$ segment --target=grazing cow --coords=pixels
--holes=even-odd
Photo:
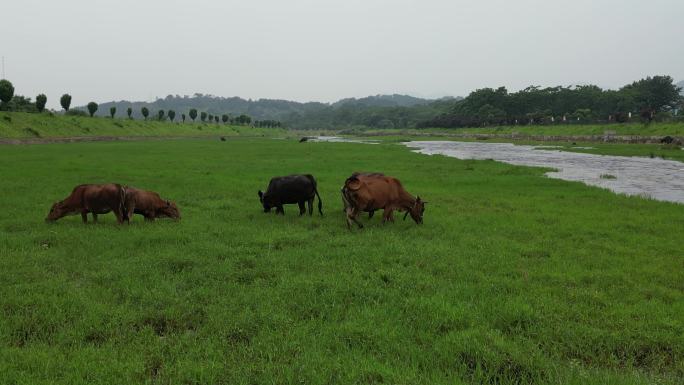
[[[47,222],[53,222],[67,215],[72,215],[81,214],[83,223],[87,223],[87,214],[92,212],[93,221],[97,223],[97,215],[107,213],[111,211],[115,214],[118,223],[121,224],[125,219],[125,188],[118,184],[113,184],[87,184],[76,186],[68,197],[61,201],[54,203],[46,219]]]
[[[353,172],[351,176],[351,177],[360,176],[365,176],[369,177],[378,176],[384,176],[384,174],[383,173],[375,172]],[[343,208],[343,212],[346,213],[347,212],[347,208],[350,207],[350,203],[346,200],[345,195],[346,194],[342,193]],[[368,218],[370,219],[373,217],[376,210],[372,209],[373,210],[366,210],[368,213]],[[344,191],[344,185],[341,190]]]
[[[317,183],[312,175],[308,174],[304,175],[292,175],[272,178],[265,193],[259,190],[258,195],[265,212],[270,212],[271,208],[276,207],[276,214],[284,214],[283,204],[299,204],[300,216],[306,211],[304,203],[308,203],[309,216],[313,214],[313,202],[316,195],[318,198],[318,211],[322,216],[322,202],[317,190]]]
[[[668,136],[663,137],[660,141],[660,143],[665,144],[671,144],[675,141],[674,138],[668,135]]]
[[[360,212],[365,211],[369,212],[380,209],[384,209],[383,222],[393,221],[393,210],[405,211],[404,220],[409,213],[416,224],[422,224],[424,211],[426,202],[422,201],[420,197],[415,198],[405,190],[398,179],[382,175],[369,175],[357,174],[350,177],[346,180],[342,192],[345,202],[350,203],[346,210],[347,216],[347,225],[351,229],[351,222],[355,222],[360,229],[364,226],[356,218]]]
[[[178,207],[174,202],[167,200],[163,200],[158,193],[134,188],[128,186],[125,188],[126,192],[125,206],[126,210],[126,221],[130,221],[134,213],[135,214],[143,215],[146,221],[153,221],[157,218],[167,217],[178,220],[180,219],[180,215]]]

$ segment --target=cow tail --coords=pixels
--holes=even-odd
[[[315,179],[312,174],[308,174],[306,175],[305,175],[311,182],[314,188],[314,192],[315,194],[318,198],[318,208],[320,215],[323,215],[322,210],[322,202],[319,194],[317,188],[317,183]]]
[[[318,198],[318,208],[320,215],[323,215],[322,210],[322,202],[319,194],[317,190],[317,188],[315,188],[314,191],[316,195]]]

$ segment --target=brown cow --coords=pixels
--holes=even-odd
[[[405,190],[398,179],[383,175],[355,174],[346,180],[342,191],[344,202],[350,204],[346,211],[347,215],[347,224],[350,229],[352,221],[362,228],[363,226],[356,218],[361,211],[371,212],[380,209],[384,209],[383,218],[383,223],[394,220],[393,215],[393,210],[405,211],[404,220],[409,213],[416,224],[421,224],[426,203],[418,197],[415,198]]]
[[[87,214],[92,212],[93,221],[97,223],[97,214],[104,214],[113,211],[116,217],[117,222],[121,224],[124,220],[124,212],[125,190],[120,184],[87,184],[76,186],[68,197],[61,201],[54,203],[46,219],[49,222],[53,222],[67,215],[72,215],[81,214],[83,223],[87,223]]]
[[[384,174],[383,173],[375,172],[358,172],[358,171],[352,173],[351,177],[362,176],[366,176],[370,177],[377,176],[384,176]],[[347,208],[350,207],[350,203],[346,200],[345,195],[346,194],[342,193],[343,209],[343,213],[347,213]],[[368,213],[368,218],[371,219],[374,215],[376,209],[372,209],[370,210],[366,210]],[[344,185],[342,188],[342,192],[344,192]]]
[[[180,214],[176,204],[171,201],[162,199],[158,193],[134,188],[126,186],[126,198],[125,202],[126,212],[126,220],[129,222],[133,214],[143,215],[146,221],[153,221],[157,218],[166,217],[174,219],[180,219]]]

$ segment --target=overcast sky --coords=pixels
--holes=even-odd
[[[274,98],[304,101],[333,101],[340,98],[385,93],[404,93],[426,97],[467,95],[473,89],[504,85],[513,91],[532,84],[545,86],[594,83],[612,89],[648,75],[667,74],[684,81],[684,0],[350,0],[251,0],[247,1],[113,0],[19,0],[1,3],[0,52],[5,58],[5,76],[14,83],[16,93],[33,97],[40,92],[47,93],[50,107],[58,107],[58,97],[65,92],[73,94],[72,105],[115,100],[151,100],[160,95],[202,93],[250,98]]]

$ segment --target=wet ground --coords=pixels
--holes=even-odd
[[[568,152],[525,145],[516,145],[508,143],[492,143],[445,141],[412,141],[404,144],[420,153],[430,155],[438,154],[463,159],[476,159],[481,160],[490,159],[516,165],[552,168],[558,170],[546,173],[549,177],[572,181],[579,181],[589,185],[603,187],[618,193],[642,196],[664,201],[684,203],[684,163],[656,158],[613,156]]]

